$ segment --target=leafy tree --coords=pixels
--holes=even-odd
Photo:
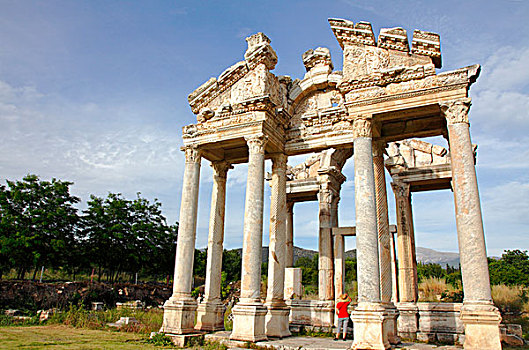
[[[7,186],[0,186],[0,263],[3,269],[16,265],[18,271],[18,278],[22,278],[29,269],[34,268],[34,279],[40,266],[58,267],[67,265],[75,256],[76,233],[79,219],[76,209],[73,205],[79,202],[79,198],[71,195],[68,188],[73,183],[54,179],[50,181],[41,181],[37,175],[27,175],[20,181],[6,181]]]
[[[446,271],[443,269],[441,265],[433,263],[418,263],[417,266],[417,270],[418,280],[420,283],[423,279],[433,277],[437,278],[441,278],[446,277]]]
[[[315,254],[312,258],[306,257],[301,257],[296,261],[295,266],[302,269],[302,285],[318,285],[318,254]]]
[[[222,270],[226,275],[226,282],[230,282],[237,281],[241,279],[241,273],[242,259],[240,253],[236,250],[224,250],[222,258]]]
[[[522,285],[529,286],[529,256],[526,251],[516,250],[506,250],[502,256],[501,259],[497,260],[489,258],[489,268],[491,284]]]
[[[91,260],[98,269],[100,278],[104,270],[107,274],[107,279],[114,281],[121,272],[130,273],[132,279],[134,274],[143,270],[151,274],[160,275],[172,274],[174,266],[174,250],[177,233],[177,226],[168,226],[165,218],[161,213],[161,203],[156,200],[151,204],[147,199],[141,198],[140,193],[137,194],[137,198],[133,201],[123,198],[121,194],[109,193],[106,199],[92,196],[84,213],[83,220],[83,239],[86,245]]]

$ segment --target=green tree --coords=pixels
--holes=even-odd
[[[18,273],[17,278],[23,278],[27,271],[33,268],[33,280],[40,266],[46,266],[57,267],[77,264],[75,252],[76,236],[79,220],[76,209],[73,205],[79,202],[79,198],[74,196],[69,193],[70,182],[53,179],[49,181],[41,181],[37,175],[27,175],[20,181],[6,181],[7,186],[0,186],[0,261],[3,269],[13,266],[17,267]]]
[[[109,193],[106,199],[94,196],[88,202],[88,207],[83,213],[83,239],[87,248],[90,259],[98,270],[100,279],[103,271],[107,273],[107,280],[114,281],[120,273],[129,273],[132,280],[135,273],[145,272],[149,274],[160,275],[170,275],[174,268],[174,250],[177,233],[177,225],[169,226],[161,212],[161,203],[156,200],[152,203],[138,195],[135,200],[127,200],[120,194]]]
[[[522,285],[529,286],[529,256],[526,251],[516,250],[506,250],[499,260],[489,258],[489,268],[491,284]]]

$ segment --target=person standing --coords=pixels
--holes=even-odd
[[[346,293],[341,295],[337,300],[336,307],[336,313],[338,317],[338,323],[336,335],[334,339],[335,341],[339,340],[341,328],[343,327],[343,340],[346,340],[348,324],[349,319],[350,315],[347,309],[352,300]]]

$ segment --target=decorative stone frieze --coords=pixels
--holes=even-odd
[[[411,52],[415,54],[428,56],[432,58],[432,60],[437,68],[441,68],[440,36],[438,34],[430,32],[418,30],[416,29],[413,34],[412,44],[412,48]]]

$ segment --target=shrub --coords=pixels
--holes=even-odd
[[[444,301],[446,300],[442,300],[443,295],[446,296],[453,294],[456,290],[453,286],[447,283],[445,279],[433,277],[429,277],[424,279],[418,286],[419,290],[419,301],[435,302]]]
[[[501,284],[499,285],[493,285],[491,290],[493,299],[495,304],[500,310],[503,313],[512,313],[519,314],[524,309],[524,305],[527,301],[527,291],[521,286],[510,286]]]

